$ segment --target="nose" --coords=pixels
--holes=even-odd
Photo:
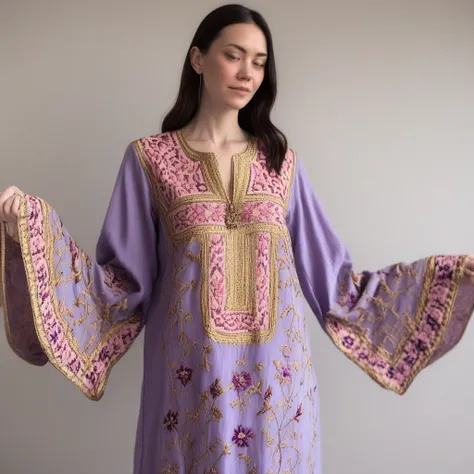
[[[248,81],[252,79],[252,68],[248,61],[242,61],[242,66],[239,71],[239,75],[238,75],[240,80]]]

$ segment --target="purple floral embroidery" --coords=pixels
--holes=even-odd
[[[176,370],[177,377],[181,382],[185,387],[191,380],[193,370],[189,368],[182,365],[181,365],[180,369]]]
[[[244,447],[248,447],[248,440],[255,437],[255,435],[252,430],[251,428],[246,428],[241,425],[240,425],[235,429],[234,430],[234,436],[232,437],[232,441],[240,448]]]
[[[179,416],[178,412],[172,411],[170,409],[164,419],[164,427],[170,431],[170,432],[178,426],[178,420]]]
[[[291,378],[291,367],[289,366],[285,367],[283,367],[282,371],[282,375],[284,378],[289,377]]]
[[[347,336],[343,338],[342,342],[345,347],[349,349],[351,349],[355,341],[354,340],[351,336]]]
[[[210,389],[210,393],[213,399],[215,399],[219,397],[223,392],[223,390],[220,384],[220,378],[217,378],[213,384],[211,384]]]
[[[296,414],[294,418],[295,421],[299,422],[301,420],[299,419],[303,413],[302,403],[301,402],[298,406]]]
[[[244,371],[239,373],[233,371],[233,375],[232,382],[234,386],[235,391],[239,392],[247,390],[250,386],[252,384],[252,380],[251,375],[247,372]]]

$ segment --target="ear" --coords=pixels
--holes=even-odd
[[[190,51],[190,59],[191,65],[198,75],[202,73],[203,65],[203,56],[201,52],[198,47],[194,46],[193,46]]]

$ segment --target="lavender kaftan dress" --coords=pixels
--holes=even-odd
[[[2,227],[0,287],[9,344],[19,356],[36,365],[52,364],[94,401],[102,396],[110,370],[125,353],[141,330],[145,330],[143,389],[136,441],[134,474],[239,474],[320,474],[320,440],[317,385],[303,310],[305,298],[328,336],[338,348],[382,386],[402,395],[419,371],[452,348],[459,341],[474,307],[474,289],[460,283],[467,260],[466,256],[435,256],[407,264],[399,264],[374,272],[354,273],[347,251],[333,231],[315,195],[299,158],[289,149],[280,174],[267,171],[264,152],[253,139],[245,152],[233,157],[234,183],[232,196],[228,196],[221,179],[215,155],[193,151],[179,131],[135,140],[126,151],[93,260],[78,247],[49,203],[28,194],[22,200],[19,220],[20,246],[11,240]]]

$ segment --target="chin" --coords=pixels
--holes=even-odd
[[[235,110],[240,110],[244,108],[250,101],[247,99],[235,99],[231,100],[227,100],[226,102],[226,106],[230,109]]]

